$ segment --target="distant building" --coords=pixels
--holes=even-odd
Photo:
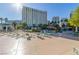
[[[15,23],[19,24],[23,21],[21,20],[8,20],[8,21],[11,25],[13,22],[17,22]]]
[[[70,19],[72,17],[73,11],[70,13]]]
[[[22,21],[27,23],[28,26],[34,26],[32,25],[37,26],[40,24],[47,24],[47,12],[45,11],[43,11],[31,8],[23,6],[22,11]]]
[[[60,20],[59,16],[55,16],[53,17],[52,18],[52,23],[54,23],[59,24]]]
[[[0,18],[0,31],[12,31],[13,29],[12,23],[15,22],[18,24],[22,21],[18,20],[8,20],[8,18]]]
[[[0,31],[8,31],[12,29],[12,25],[8,22],[8,18],[0,18]]]

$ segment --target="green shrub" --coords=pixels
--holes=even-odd
[[[32,29],[32,32],[40,32],[40,30],[36,29]]]

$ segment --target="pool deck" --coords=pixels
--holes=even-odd
[[[75,51],[74,53],[73,48],[79,48],[79,41],[73,40],[67,38],[61,37],[52,36],[48,37],[45,37],[41,35],[44,39],[44,40],[41,39],[36,36],[39,36],[35,33],[27,33],[32,36],[31,39],[32,40],[27,40],[27,37],[23,38],[24,37],[20,37],[16,38],[16,36],[12,36],[14,37],[7,35],[9,34],[3,34],[5,35],[0,34],[0,54],[3,55],[19,55],[17,54],[24,55],[75,55]]]

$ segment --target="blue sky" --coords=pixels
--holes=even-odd
[[[70,12],[74,10],[75,10],[76,7],[79,6],[79,4],[75,3],[77,4],[71,3],[62,3],[64,4],[60,3],[36,3],[38,4],[35,3],[31,4],[30,2],[29,4],[27,3],[22,5],[26,6],[37,9],[42,10],[43,10],[47,11],[48,15],[48,20],[52,20],[50,19],[54,16],[60,16],[62,18],[69,18]],[[21,15],[22,17],[21,13],[21,10],[19,9],[20,10],[15,9],[17,8],[15,7],[10,3],[4,4],[6,3],[0,3],[0,17],[4,17],[2,18],[6,17],[10,20],[21,20]]]

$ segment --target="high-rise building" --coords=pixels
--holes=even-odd
[[[53,17],[52,18],[52,22],[58,24],[59,24],[60,20],[59,16],[55,16]]]
[[[23,6],[22,11],[22,21],[27,23],[28,26],[34,26],[32,25],[38,26],[40,24],[47,24],[47,12],[45,11],[43,11],[31,8]]]
[[[75,11],[71,11],[70,14],[70,18],[71,18],[74,12]]]

